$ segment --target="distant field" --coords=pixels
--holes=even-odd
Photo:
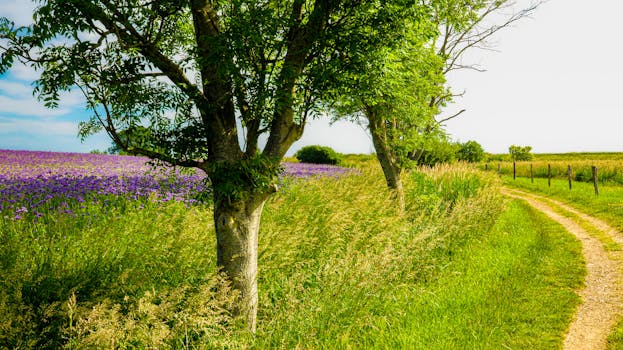
[[[533,154],[535,161],[557,161],[580,160],[623,160],[623,152],[574,152],[570,153],[537,153]],[[490,162],[503,161],[510,161],[510,156],[507,154],[492,154],[489,156]]]
[[[546,153],[534,154],[534,160],[550,160],[554,161],[573,160],[619,160],[623,161],[623,152],[581,152],[577,153]]]
[[[592,182],[592,167],[596,165],[598,173],[598,178],[600,183],[609,183],[623,185],[623,157],[617,160],[612,153],[610,160],[604,157],[591,159],[579,157],[575,159],[571,158],[571,154],[561,155],[557,160],[554,154],[551,158],[544,158],[537,157],[532,161],[524,161],[516,162],[516,177],[522,177],[529,178],[532,165],[532,176],[535,178],[548,178],[548,166],[551,166],[551,176],[555,179],[567,179],[568,166],[571,166],[572,172],[572,180],[579,182]],[[487,169],[495,173],[499,170],[502,175],[513,175],[513,162],[509,161],[490,161],[479,164],[479,168],[483,170]]]

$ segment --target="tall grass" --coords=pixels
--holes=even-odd
[[[360,173],[341,177],[291,182],[265,205],[260,235],[259,276],[260,302],[259,325],[256,336],[246,333],[226,311],[236,297],[215,270],[214,235],[210,208],[172,203],[148,204],[141,211],[131,204],[120,208],[89,207],[90,217],[49,217],[37,223],[0,218],[0,348],[44,349],[139,348],[260,348],[266,349],[321,348],[402,348],[443,349],[452,344],[472,348],[512,346],[541,349],[558,343],[577,301],[572,291],[580,281],[582,273],[579,244],[563,234],[562,230],[521,205],[510,204],[508,211],[498,192],[496,178],[465,167],[445,167],[417,172],[405,177],[407,212],[397,212],[377,166],[361,168]],[[535,217],[538,224],[528,224]]]

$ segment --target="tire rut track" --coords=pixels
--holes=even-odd
[[[563,345],[563,349],[605,349],[608,335],[622,313],[623,304],[622,268],[622,262],[611,258],[599,240],[591,235],[575,220],[564,216],[556,212],[555,208],[571,213],[613,239],[617,243],[623,246],[623,235],[615,229],[604,222],[579,211],[561,202],[515,189],[503,188],[502,193],[510,197],[526,201],[530,205],[561,225],[582,242],[582,252],[586,262],[587,273],[584,286],[578,293],[582,301],[578,308],[567,332]]]

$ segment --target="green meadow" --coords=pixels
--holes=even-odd
[[[558,348],[579,300],[574,291],[582,285],[584,270],[580,243],[555,224],[522,203],[500,197],[498,177],[463,166],[445,166],[406,174],[407,212],[396,211],[376,162],[358,161],[359,172],[337,178],[320,178],[290,181],[266,204],[260,233],[259,272],[259,323],[256,335],[251,335],[226,312],[236,296],[215,269],[215,239],[210,205],[188,207],[180,203],[146,203],[144,209],[121,203],[105,208],[91,204],[88,216],[44,216],[37,223],[0,217],[0,348],[11,349],[209,349],[423,349],[480,348],[547,349]]]

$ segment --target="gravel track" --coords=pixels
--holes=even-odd
[[[621,251],[609,252],[605,250],[602,242],[588,233],[577,221],[583,221],[594,228],[609,236],[617,243],[623,246],[623,234],[602,221],[558,201],[515,189],[503,188],[502,193],[510,197],[523,200],[553,220],[559,223],[582,242],[582,252],[586,262],[587,274],[583,288],[578,291],[582,301],[566,334],[563,348],[568,350],[583,349],[597,350],[606,348],[606,340],[612,328],[622,314],[623,306],[623,289],[622,283],[623,260],[621,260]],[[560,214],[561,211],[573,214],[574,218],[569,218]]]

